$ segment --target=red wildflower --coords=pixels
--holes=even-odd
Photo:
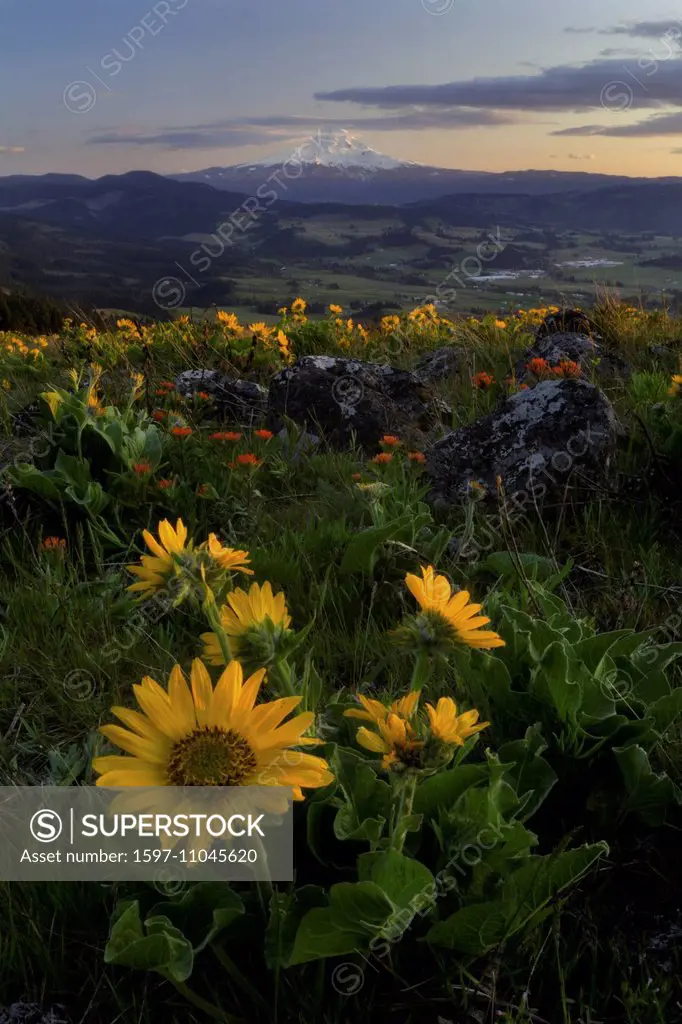
[[[381,443],[386,446],[393,447],[397,446],[401,444],[401,442],[399,438],[393,435],[384,435],[381,439]]]
[[[154,410],[151,415],[153,419],[157,422],[162,422],[167,414],[162,410]]]
[[[552,371],[546,359],[537,357],[532,359],[527,365],[528,370],[538,378]]]
[[[563,378],[577,378],[581,376],[581,368],[578,362],[570,360],[561,360],[558,365],[552,368],[552,372],[555,376]]]
[[[473,387],[480,389],[485,389],[491,386],[494,382],[494,377],[485,371],[481,371],[472,378]]]
[[[39,546],[40,551],[55,551],[53,550],[63,551],[66,547],[66,543],[65,539],[54,536],[51,536],[44,539]]]
[[[259,429],[254,432],[255,436],[263,440],[271,440],[274,436],[272,431],[265,429]]]
[[[372,460],[373,463],[382,464],[387,464],[391,462],[394,456],[391,453],[383,452],[376,455]]]
[[[147,474],[152,470],[151,464],[143,461],[144,462],[134,463],[132,464],[132,468],[135,473],[140,476]]]
[[[421,452],[417,451],[408,452],[408,459],[418,463],[425,463],[426,459],[425,455]]]
[[[239,465],[250,465],[259,466],[262,464],[262,460],[258,459],[255,454],[251,453],[247,453],[238,455],[236,460]]]
[[[241,433],[228,431],[229,432],[217,432],[210,435],[210,440],[221,441],[237,441],[241,439],[242,435]]]
[[[174,426],[171,432],[173,436],[180,438],[185,438],[189,436],[193,433],[192,428],[185,426]]]
[[[174,487],[174,481],[170,479],[165,478],[158,481],[158,487],[161,489],[168,489]]]

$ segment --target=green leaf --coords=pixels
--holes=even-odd
[[[382,852],[361,854],[357,863],[359,881],[372,881],[381,888],[394,906],[400,909],[406,908],[412,904],[414,910],[418,909],[417,904],[419,900],[428,902],[427,896],[435,894],[435,880],[428,868],[420,862],[401,853],[391,850]]]
[[[104,954],[105,963],[130,967],[136,969],[155,971],[182,983],[191,975],[193,967],[193,954],[191,945],[178,929],[174,927],[168,918],[160,916],[146,919],[145,923],[146,935],[142,932],[138,900],[128,906],[113,923]]]
[[[537,725],[527,728],[524,739],[503,744],[497,752],[503,762],[514,762],[508,769],[505,777],[511,780],[518,798],[522,801],[527,798],[523,806],[523,812],[516,815],[521,821],[527,821],[540,807],[559,778],[551,766],[541,755],[548,748]]]
[[[392,794],[390,786],[378,777],[373,768],[365,758],[346,748],[337,748],[333,760],[337,782],[344,793],[346,802],[338,811],[334,825],[336,838],[350,840],[364,839],[374,842],[379,840],[391,810]]]
[[[63,495],[63,487],[59,486],[61,482],[52,471],[40,471],[32,464],[17,463],[16,465],[7,469],[6,474],[11,483],[16,487],[28,490],[49,501],[59,502]]]
[[[244,912],[244,903],[227,882],[214,881],[197,883],[187,890],[180,900],[161,902],[152,907],[149,917],[163,916],[171,921],[190,941],[196,953],[202,950],[220,933],[240,917]]]
[[[403,539],[402,535],[407,531],[411,534],[418,532],[421,528],[431,522],[431,514],[415,515],[408,513],[383,526],[375,526],[365,529],[352,538],[345,551],[339,570],[340,574],[359,573],[371,574],[379,554],[379,550],[386,541],[391,540]]]
[[[84,491],[91,480],[90,469],[89,463],[84,459],[68,455],[60,450],[55,461],[54,470],[62,475],[69,484],[80,491]]]
[[[499,945],[508,938],[533,922],[537,923],[547,903],[563,890],[577,881],[602,856],[609,852],[606,843],[598,843],[575,850],[544,856],[527,857],[505,882],[497,899],[463,907],[445,920],[433,926],[426,937],[427,942],[472,955],[480,955]]]
[[[541,661],[532,673],[533,687],[553,705],[560,719],[565,723],[572,723],[576,721],[576,717],[582,701],[582,693],[580,685],[569,678],[569,662],[565,646],[560,642],[553,642],[545,651]]]
[[[330,902],[328,907],[311,909],[303,918],[298,929],[290,962],[293,965],[367,949],[372,938],[380,935],[382,928],[394,913],[394,907],[380,887],[372,882],[364,881],[356,883],[339,883],[332,886],[329,894]]]
[[[639,814],[648,825],[660,825],[665,821],[668,808],[672,805],[682,803],[679,790],[665,773],[655,773],[652,768],[646,751],[639,744],[612,749],[616,758],[623,777],[627,794],[627,808]]]
[[[439,809],[448,810],[453,808],[464,792],[471,787],[488,782],[491,773],[488,764],[464,764],[440,772],[425,779],[417,786],[413,806],[414,811],[423,815],[427,818],[437,818]]]
[[[307,885],[289,893],[274,890],[270,903],[270,915],[265,934],[264,954],[267,965],[271,970],[279,966],[288,967],[290,963],[299,927],[304,916],[313,908],[326,908],[329,899],[321,886]]]
[[[520,553],[513,556],[507,551],[493,552],[479,564],[480,570],[486,571],[506,579],[513,579],[519,576],[519,565],[527,578],[540,582],[544,582],[552,579],[558,583],[566,577],[572,568],[572,561],[557,573],[556,560],[532,553]]]

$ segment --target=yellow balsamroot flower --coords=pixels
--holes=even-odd
[[[174,529],[168,520],[161,521],[158,528],[159,541],[147,530],[143,530],[143,537],[152,555],[141,555],[141,565],[127,565],[129,571],[141,579],[127,588],[132,592],[139,592],[146,598],[165,585],[169,577],[174,574],[178,560],[193,552],[193,543],[187,543],[187,529],[179,518]]]
[[[395,330],[400,326],[400,318],[396,315],[388,315],[381,318],[380,324],[381,330],[385,333],[390,333]]]
[[[389,707],[377,700],[358,694],[357,697],[363,709],[348,709],[343,716],[368,721],[376,725],[385,722],[390,712],[404,719],[408,719],[415,713],[421,691],[412,691],[404,697],[394,701]]]
[[[678,395],[682,389],[682,375],[673,375],[671,379],[671,386],[668,393],[671,395]]]
[[[418,739],[411,724],[395,713],[389,712],[384,722],[376,722],[378,732],[373,732],[363,726],[358,731],[356,735],[357,742],[369,751],[382,754],[382,767],[386,770],[420,769],[422,762],[422,756],[424,741]]]
[[[490,722],[478,723],[478,710],[470,710],[458,716],[456,703],[450,698],[441,698],[435,708],[431,704],[426,704],[428,719],[418,711],[419,692],[413,692],[387,706],[378,701],[357,695],[363,709],[349,709],[344,712],[345,717],[360,719],[370,722],[374,729],[361,726],[356,735],[357,743],[368,751],[382,754],[382,767],[388,771],[401,773],[407,771],[429,775],[446,765],[452,758],[457,747],[463,746],[467,739],[489,726]]]
[[[432,566],[422,567],[422,579],[413,574],[407,574],[405,578],[406,585],[425,613],[435,616],[447,624],[456,640],[472,648],[489,649],[504,646],[505,642],[497,633],[480,629],[491,621],[488,617],[477,615],[483,605],[470,603],[470,594],[464,590],[453,594],[450,582],[444,575],[436,574]]]
[[[238,550],[228,547],[224,547],[215,534],[210,533],[207,543],[207,549],[213,560],[219,565],[221,569],[228,569],[237,570],[249,575],[254,575],[253,570],[245,566],[249,561],[249,552],[244,550]]]
[[[496,319],[494,325],[497,329],[506,329],[507,325],[506,321],[498,319]]]
[[[273,329],[268,327],[264,322],[256,322],[249,325],[248,330],[251,333],[259,337],[265,338],[269,337],[272,332],[273,334]]]
[[[298,297],[291,303],[291,310],[294,315],[303,315],[307,307],[306,301],[302,297]]]
[[[336,304],[331,304],[328,308],[330,314],[337,316],[342,313],[342,307]]]
[[[426,709],[429,717],[432,736],[444,743],[450,745],[462,746],[469,737],[481,731],[489,726],[489,722],[478,723],[479,715],[478,710],[470,710],[458,716],[457,711],[457,706],[452,698],[441,697],[435,708],[430,704],[426,703]]]
[[[292,756],[291,748],[319,744],[318,738],[304,736],[314,722],[314,713],[304,712],[282,724],[303,698],[295,696],[255,705],[266,670],[261,669],[244,681],[241,665],[232,661],[213,687],[208,671],[200,659],[193,660],[189,684],[179,665],[172,669],[166,690],[148,676],[132,688],[142,712],[116,706],[110,710],[127,728],[114,724],[102,726],[99,730],[110,742],[132,756],[110,755],[96,758],[93,763],[100,787],[177,786],[293,786],[295,800],[303,800],[302,789],[328,786],[334,779],[325,759],[298,751]]]
[[[56,418],[58,408],[64,400],[63,396],[59,393],[55,391],[41,393],[40,397],[44,399],[48,405],[52,414],[53,418]]]
[[[239,587],[227,595],[227,604],[220,607],[220,618],[222,626],[229,638],[230,650],[237,659],[248,652],[248,642],[245,635],[262,627],[275,627],[275,632],[282,633],[288,631],[291,621],[283,593],[273,594],[271,585],[267,580],[262,587],[256,583],[252,584],[248,593]],[[201,634],[200,638],[204,643],[204,656],[211,665],[224,665],[224,658],[217,635],[212,632]]]
[[[225,328],[235,331],[240,330],[240,325],[238,317],[234,314],[219,310],[216,315],[216,320]]]

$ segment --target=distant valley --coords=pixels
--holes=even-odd
[[[173,178],[140,171],[92,180],[75,175],[15,176],[0,178],[0,287],[30,287],[74,302],[159,316],[190,307],[229,306],[267,319],[281,303],[300,291],[320,313],[331,301],[365,315],[399,309],[436,295],[456,310],[508,308],[550,301],[589,301],[598,289],[609,288],[632,301],[682,302],[682,179],[634,179],[540,171],[488,175],[403,165],[368,150],[350,155],[346,149],[311,161],[216,169]],[[476,257],[491,234],[502,239],[492,257]]]

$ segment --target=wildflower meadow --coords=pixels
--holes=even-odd
[[[657,1024],[682,1019],[678,943],[682,928],[682,758],[680,472],[682,461],[682,323],[664,309],[647,312],[606,299],[567,326],[558,307],[449,320],[433,304],[362,324],[335,304],[314,320],[300,297],[280,309],[275,323],[244,323],[225,309],[150,324],[115,317],[106,329],[72,319],[55,336],[0,335],[1,505],[2,785],[106,788],[266,787],[293,816],[294,881],[199,881],[25,882],[0,882],[0,1003],[36,1004],[63,1021],[330,1022],[505,1022],[509,1024]],[[415,408],[414,423],[384,417],[360,372],[365,365],[392,367]],[[590,400],[606,426],[584,415],[592,462],[547,427],[558,406]],[[544,490],[512,491],[506,430],[527,439],[519,462],[526,476],[545,457]],[[273,388],[292,385],[302,364],[311,375],[309,416],[272,406]],[[339,368],[328,411],[346,430],[341,441],[314,415],[321,379]],[[445,444],[460,473],[446,488],[439,472]],[[380,426],[373,435],[360,436],[371,415]]]

